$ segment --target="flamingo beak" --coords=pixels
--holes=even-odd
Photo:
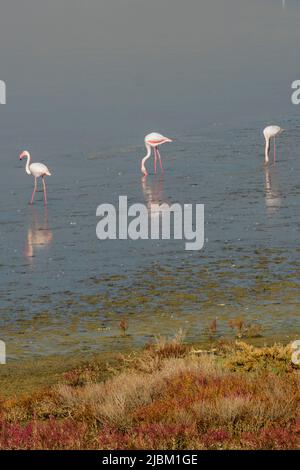
[[[25,152],[22,152],[20,155],[19,159],[22,160],[22,159],[25,155]]]

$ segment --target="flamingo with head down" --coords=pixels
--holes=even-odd
[[[24,159],[22,158],[27,158],[26,167],[26,173],[30,175],[30,174],[33,175],[34,179],[34,187],[31,198],[30,204],[33,204],[35,193],[37,189],[37,178],[42,177],[43,186],[44,200],[45,205],[47,205],[47,201],[46,184],[44,178],[46,176],[51,176],[51,174],[47,166],[41,163],[31,163],[31,157],[29,152],[27,151],[23,151],[20,156],[20,160]]]
[[[280,127],[276,125],[272,125],[266,127],[263,132],[265,139],[265,163],[269,163],[270,143],[271,138],[275,139],[274,140],[274,163],[276,160],[276,137],[280,135],[285,130]]]
[[[156,175],[157,160],[159,160],[162,175],[164,172],[161,157],[158,148],[161,145],[168,142],[172,142],[172,140],[156,132],[153,132],[145,136],[145,145],[147,150],[147,154],[143,159],[141,163],[141,171],[145,176],[149,175],[145,167],[145,162],[150,158],[153,147],[154,153],[154,172]]]

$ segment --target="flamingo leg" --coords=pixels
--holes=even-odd
[[[157,149],[158,148],[154,147],[154,173],[156,176],[157,170],[157,160],[158,156],[157,153]]]
[[[274,162],[276,162],[276,139],[274,136]]]
[[[30,204],[32,205],[34,201],[35,191],[36,193],[37,187],[37,179],[35,176],[34,181],[34,187],[31,198]]]
[[[47,199],[46,184],[44,179],[44,175],[42,178],[43,185],[44,199],[45,206],[46,204],[47,206]]]
[[[164,171],[162,163],[162,161],[160,153],[158,149],[156,149],[158,155],[161,171],[162,175],[164,175]]]

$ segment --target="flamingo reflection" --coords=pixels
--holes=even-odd
[[[281,196],[275,166],[271,170],[269,167],[265,167],[265,201],[268,215],[273,215],[280,209],[281,205]]]
[[[51,242],[53,237],[53,232],[49,229],[48,218],[48,212],[46,207],[44,213],[43,220],[39,215],[37,209],[32,207],[31,209],[32,213],[32,219],[30,225],[28,229],[26,243],[24,251],[24,256],[29,259],[32,259],[38,251],[43,249],[48,246]]]
[[[154,204],[161,204],[165,202],[164,199],[164,182],[163,178],[154,178],[153,182],[151,182],[145,177],[141,178],[142,184],[142,189],[145,201],[147,205],[148,209],[151,209],[151,205]]]
[[[145,175],[141,180],[142,182],[142,189],[145,201],[150,215],[151,225],[155,225],[160,223],[160,217],[163,211],[167,209],[167,206],[164,206],[167,202],[164,195],[164,181],[162,177],[158,178],[154,178],[153,181],[149,181]]]

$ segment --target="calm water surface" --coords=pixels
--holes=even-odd
[[[37,0],[11,0],[3,3],[0,20],[1,78],[7,82],[7,104],[0,107],[0,338],[6,341],[8,356],[17,360],[36,355],[71,354],[119,350],[144,344],[158,334],[169,335],[183,328],[188,339],[206,342],[210,337],[207,326],[217,317],[216,337],[233,338],[228,321],[238,318],[260,329],[260,343],[274,340],[287,341],[299,338],[300,122],[300,108],[291,104],[291,82],[299,78],[300,5],[298,0],[207,0],[155,0],[151,2],[136,0],[101,2],[89,0],[84,4],[70,0],[54,0],[43,5]],[[186,252],[183,241],[99,241],[96,237],[96,207],[102,203],[117,203],[119,195],[127,195],[129,204],[137,202],[205,203],[205,246],[200,252]],[[166,176],[142,180],[139,170],[140,160],[144,155],[143,136],[154,129],[175,140],[161,149]],[[34,179],[26,175],[17,155],[27,147],[35,160],[45,162],[54,175],[47,179],[49,204],[45,212],[40,191],[33,208],[28,205]],[[287,129],[278,141],[278,162],[264,167],[262,128],[273,122]],[[120,319],[128,320],[128,335],[122,338],[119,328]]]
[[[24,173],[23,163],[13,163],[14,184],[7,178],[1,180],[8,194],[1,204],[1,244],[5,247],[1,260],[1,331],[11,355],[44,354],[122,348],[124,343],[141,344],[158,334],[171,334],[182,328],[191,340],[207,339],[207,328],[212,319],[218,318],[217,336],[230,336],[229,319],[240,318],[251,324],[260,324],[264,338],[290,339],[299,331],[299,211],[300,197],[299,170],[300,120],[284,122],[287,131],[278,142],[278,162],[268,167],[263,166],[263,145],[260,127],[226,129],[222,126],[215,126],[198,134],[188,132],[174,136],[175,142],[162,149],[166,172],[164,178],[151,175],[144,182],[140,177],[138,160],[144,153],[143,147],[114,148],[91,154],[54,155],[51,159],[52,177],[48,178],[49,200],[48,210],[44,210],[41,191],[34,206],[28,206],[32,182]],[[183,241],[99,241],[96,237],[96,207],[103,202],[117,203],[119,194],[127,194],[129,204],[136,202],[205,203],[205,247],[199,252],[185,252]],[[129,337],[119,338],[119,320],[127,318]],[[60,168],[68,168],[68,179],[60,173]]]

